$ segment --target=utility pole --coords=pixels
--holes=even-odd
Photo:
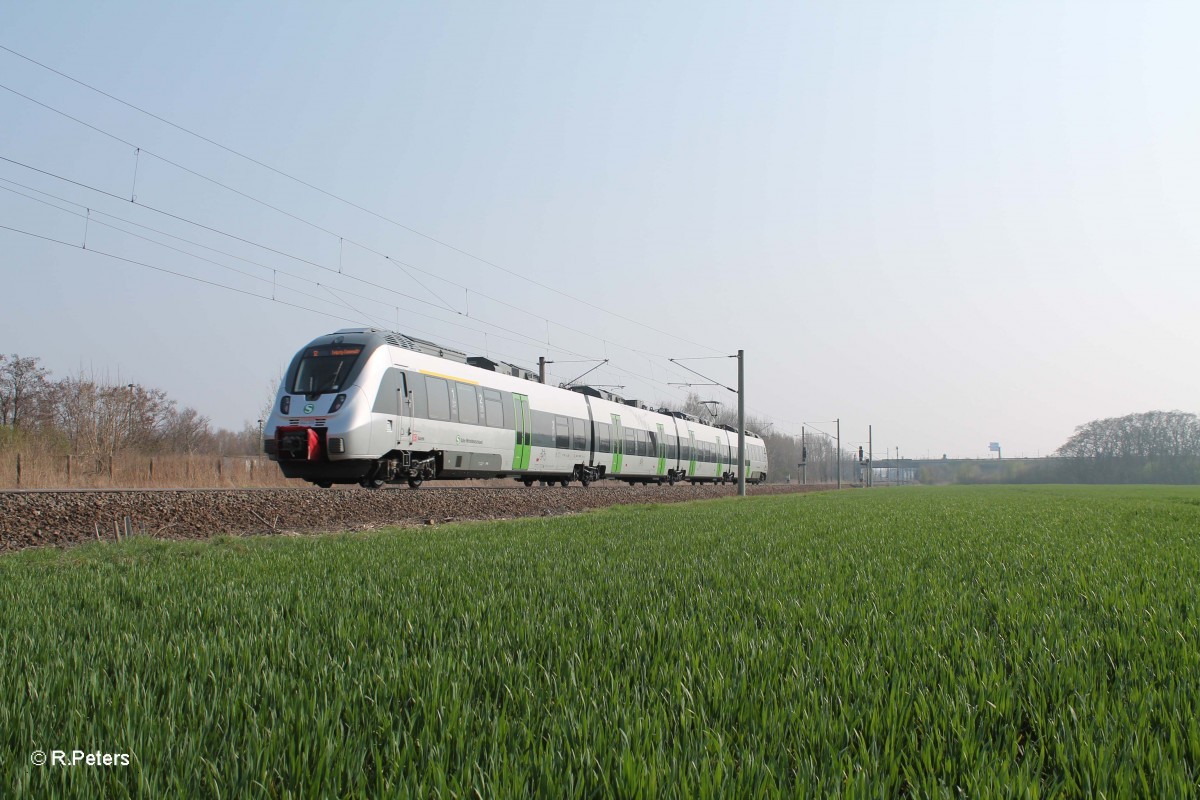
[[[836,427],[837,435],[837,489],[841,489],[842,461],[842,453],[840,443],[840,418],[836,419],[837,429]]]
[[[544,385],[546,382],[546,360],[544,356],[539,356],[539,381]]]
[[[738,367],[738,458],[739,462],[738,479],[738,497],[746,497],[746,480],[745,469],[746,457],[745,428],[745,398],[744,375],[744,350],[740,349],[737,351]]]
[[[739,349],[736,355],[707,357],[704,358],[738,358],[738,386],[736,390],[697,371],[680,363],[683,360],[697,360],[670,358],[669,361],[709,382],[702,384],[693,383],[671,384],[669,385],[698,386],[720,386],[738,395],[738,497],[746,497],[746,464],[745,397],[744,370],[744,350]]]
[[[873,486],[873,433],[872,426],[869,424],[868,443],[868,487]]]
[[[803,485],[807,485],[807,454],[805,432],[804,426],[802,426],[802,461],[801,465],[802,475],[802,481]]]

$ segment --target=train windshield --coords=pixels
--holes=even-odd
[[[312,395],[339,391],[347,381],[355,364],[364,349],[362,345],[332,345],[309,348],[302,354],[290,393]]]

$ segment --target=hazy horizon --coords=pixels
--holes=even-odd
[[[18,3],[0,0],[0,45],[363,208],[332,198],[0,49],[0,222],[6,290],[0,302],[0,353],[36,356],[59,377],[86,369],[159,388],[228,429],[256,419],[269,383],[307,340],[344,326],[377,325],[536,368],[539,354],[553,360],[551,379],[566,381],[609,357],[588,379],[644,401],[682,401],[695,377],[666,359],[726,355],[745,348],[748,409],[788,434],[841,417],[843,446],[856,448],[873,425],[876,455],[988,457],[988,442],[1000,441],[1005,457],[1049,455],[1086,421],[1157,409],[1197,411],[1192,362],[1197,325],[1200,171],[1195,145],[1200,113],[1191,98],[1200,8],[1188,3],[822,4],[388,5]],[[684,362],[726,385],[737,381],[731,359]],[[702,397],[737,403],[723,387],[699,387]],[[166,242],[177,251],[128,236],[106,223]]]

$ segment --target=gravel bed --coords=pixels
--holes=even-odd
[[[147,491],[0,492],[0,552],[47,545],[68,545],[97,539],[111,540],[129,533],[172,539],[205,538],[221,534],[252,534],[359,530],[398,525],[429,525],[458,520],[558,515],[618,504],[676,502],[735,495],[736,486],[629,486],[608,482],[591,486],[494,488],[481,487],[365,490],[361,489],[193,490]],[[827,486],[784,484],[747,487],[750,495],[779,494],[831,488]]]

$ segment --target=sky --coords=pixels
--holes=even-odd
[[[0,352],[39,357],[55,378],[81,373],[159,388],[228,429],[256,420],[293,353],[314,337],[344,327],[380,326],[535,368],[540,355],[557,383],[597,366],[586,380],[651,403],[682,401],[690,390],[734,408],[737,397],[722,386],[672,386],[703,381],[668,360],[680,360],[721,384],[736,387],[735,351],[744,348],[748,412],[783,433],[842,431],[843,447],[865,444],[870,425],[876,456],[984,458],[998,441],[1006,457],[1049,455],[1086,421],[1157,409],[1197,412],[1200,275],[1200,105],[1195,102],[1200,4],[1188,2],[777,2],[113,3],[0,1]]]

